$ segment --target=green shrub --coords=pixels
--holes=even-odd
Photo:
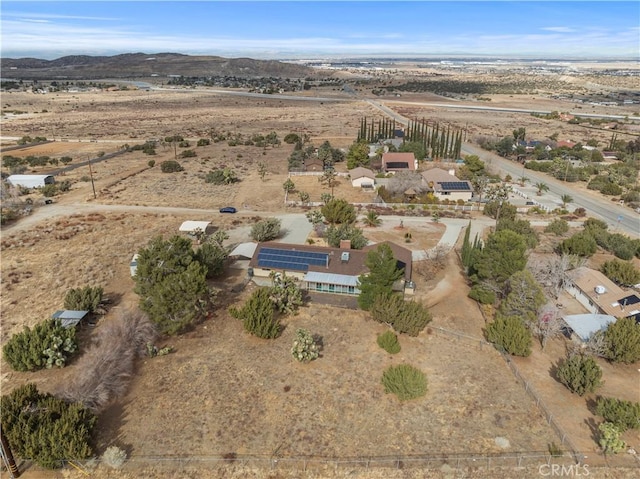
[[[473,286],[468,294],[468,297],[475,300],[481,304],[494,304],[496,300],[496,293],[488,288],[481,284],[477,284]]]
[[[253,292],[253,293],[242,308],[229,307],[229,312],[233,317],[243,320],[244,329],[248,332],[258,337],[265,339],[272,339],[278,337],[280,333],[280,325],[279,320],[275,315],[275,308],[270,296],[270,288],[261,288]]]
[[[575,234],[569,238],[566,239],[557,246],[558,253],[563,254],[569,254],[586,257],[592,256],[597,250],[597,243],[594,237],[588,231],[584,231]]]
[[[604,418],[608,422],[613,423],[621,433],[629,429],[640,429],[640,402],[634,402],[622,400],[614,398],[599,397],[596,406],[596,413]]]
[[[65,309],[71,310],[88,311],[92,313],[97,311],[101,303],[103,296],[103,287],[94,287],[86,286],[82,288],[71,289],[67,292],[64,301],[64,305]]]
[[[405,301],[401,296],[394,294],[378,294],[375,299],[370,309],[372,318],[379,322],[391,325],[396,332],[403,333],[413,336],[417,336],[432,319],[430,312],[423,306],[419,303],[412,301]]]
[[[193,150],[184,150],[180,155],[181,158],[187,158],[196,157],[197,155],[197,153]]]
[[[616,426],[609,422],[601,423],[598,428],[600,432],[600,436],[599,443],[604,453],[616,453],[620,452],[626,448],[626,444],[620,437],[620,432]]]
[[[64,367],[66,360],[76,351],[77,347],[74,328],[63,328],[58,320],[47,320],[38,324],[32,329],[25,327],[24,331],[13,335],[3,348],[4,358],[15,371],[33,371],[45,367],[49,368],[54,366]]]
[[[600,271],[615,283],[624,286],[631,286],[640,282],[640,271],[630,262],[621,261],[617,259],[613,259],[602,264]]]
[[[605,357],[614,362],[621,362],[626,364],[630,364],[640,360],[640,324],[636,322],[633,317],[618,318],[615,322],[610,324],[604,334],[605,341],[608,349]]]
[[[384,387],[385,393],[391,393],[396,394],[401,401],[414,399],[425,395],[427,390],[427,379],[424,373],[411,365],[405,364],[401,364],[396,366],[391,366],[383,372],[382,383]]]
[[[401,351],[401,347],[396,334],[391,331],[387,331],[377,336],[377,343],[380,347],[386,351],[391,354],[396,354]]]
[[[210,140],[208,139],[200,139],[197,141],[197,145],[198,147],[210,145]]]
[[[10,395],[2,396],[1,400],[0,415],[3,431],[15,454],[25,459],[29,458],[42,467],[52,469],[62,467],[65,459],[83,459],[91,456],[93,452],[90,445],[93,428],[97,417],[78,403],[67,403],[48,394],[39,393],[35,385],[27,384],[12,391]]]
[[[148,163],[147,163],[150,168],[153,168],[155,165],[155,160],[149,160]]]
[[[592,393],[601,385],[602,371],[594,358],[580,354],[574,354],[565,359],[557,368],[557,377],[569,390],[581,396],[587,393]]]
[[[531,354],[532,335],[530,331],[519,317],[515,316],[509,316],[499,315],[494,321],[488,325],[485,332],[487,340],[495,345],[509,354],[519,356],[526,357]]]
[[[161,170],[163,173],[167,173],[178,172],[183,171],[183,168],[177,161],[173,160],[166,160],[162,162],[161,161],[160,167],[161,165]]]
[[[58,186],[55,184],[47,184],[40,188],[41,193],[46,197],[52,197],[57,195],[58,193]]]
[[[561,236],[569,231],[569,225],[567,221],[560,218],[556,218],[545,227],[544,232],[547,233],[553,234],[557,236]]]
[[[268,218],[264,220],[259,221],[252,226],[250,233],[250,237],[257,242],[262,242],[274,240],[280,235],[281,227],[281,223],[280,219],[274,218]]]
[[[296,360],[300,362],[309,362],[319,357],[319,348],[311,334],[306,329],[298,329],[296,332],[296,336],[293,342],[291,353]]]

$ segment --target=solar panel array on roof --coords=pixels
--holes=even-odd
[[[262,248],[258,254],[258,266],[261,267],[300,271],[308,271],[310,265],[321,266],[326,266],[328,259],[328,253],[301,251],[297,251],[274,248]]]
[[[438,183],[442,188],[443,190],[456,191],[471,191],[471,189],[468,183],[466,182],[438,182]]]
[[[386,168],[399,169],[408,169],[410,165],[406,162],[387,162],[386,164]]]
[[[616,301],[621,305],[625,305],[623,306],[632,305],[640,302],[640,298],[635,294],[633,294]]]

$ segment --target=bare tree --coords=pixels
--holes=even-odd
[[[432,279],[437,273],[445,268],[447,263],[447,254],[449,250],[446,245],[439,245],[429,250],[424,250],[424,254],[425,260],[414,262],[414,270],[418,274],[426,279]]]
[[[595,356],[602,357],[608,357],[610,349],[603,330],[594,333],[590,337],[584,346],[587,351]]]
[[[411,188],[415,190],[419,194],[427,190],[427,186],[423,182],[423,178],[419,173],[411,171],[403,171],[395,174],[387,183],[386,188],[392,195],[402,194],[406,191]]]
[[[537,319],[534,323],[530,323],[529,326],[533,333],[538,337],[543,351],[544,351],[547,341],[552,338],[560,335],[563,326],[563,322],[556,307],[548,303],[541,311]]]
[[[545,294],[556,301],[560,294],[565,288],[569,280],[567,272],[570,270],[584,265],[585,259],[572,255],[564,254],[560,256],[554,255],[551,257],[542,259],[539,257],[530,257],[528,267],[537,281],[543,287]]]
[[[80,402],[87,408],[96,413],[100,412],[112,401],[125,393],[134,370],[135,359],[147,352],[147,344],[153,341],[157,334],[154,326],[145,314],[138,309],[131,311],[124,311],[117,317],[108,320],[99,328],[96,338],[83,355],[78,359],[74,375],[62,384],[56,396],[68,402]]]

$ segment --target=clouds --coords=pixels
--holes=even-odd
[[[354,56],[359,55],[443,55],[550,56],[557,57],[588,56],[596,58],[638,57],[638,21],[619,21],[624,15],[608,18],[595,14],[579,18],[569,12],[549,9],[552,3],[540,2],[547,10],[531,12],[524,10],[528,2],[466,3],[414,2],[398,7],[399,3],[330,2],[321,4],[258,2],[254,4],[238,3],[199,2],[188,4],[181,2],[88,2],[32,4],[4,2],[2,15],[2,55],[54,58],[63,54],[109,54],[142,51],[149,53],[164,52],[281,58],[314,55]],[[550,22],[550,18],[569,18],[571,22]],[[19,5],[19,10],[12,11],[10,5]],[[607,5],[607,12],[616,9]],[[335,6],[335,12],[326,12]]]

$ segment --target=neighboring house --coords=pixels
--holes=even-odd
[[[463,200],[464,201],[470,201],[473,195],[473,190],[470,182],[461,180],[456,177],[453,169],[447,171],[440,168],[432,168],[421,173],[424,182],[432,191],[435,197],[441,200],[447,199],[451,201]]]
[[[348,171],[351,181],[353,187],[364,187],[373,188],[375,183],[375,175],[373,171],[369,169],[362,167],[358,167]]]
[[[601,272],[585,267],[580,267],[568,272],[569,281],[565,288],[567,292],[580,302],[588,311],[594,314],[606,314],[617,318],[633,316],[640,323],[640,296],[636,293],[624,290],[610,280]]]
[[[340,248],[336,248],[271,242],[258,243],[254,256],[249,263],[250,273],[254,276],[263,278],[268,277],[273,272],[284,274],[299,280],[302,288],[311,291],[355,296],[359,295],[358,282],[359,276],[368,272],[365,262],[368,252],[377,248],[378,244],[367,246],[361,250],[350,249],[347,244]],[[411,251],[393,243],[385,242],[390,246],[397,261],[398,267],[404,269],[404,277],[393,287],[397,290],[404,291],[405,286],[411,287],[412,259]]]
[[[10,175],[7,179],[8,182],[14,186],[22,186],[27,188],[31,188],[42,187],[48,184],[54,184],[55,180],[53,175]]]
[[[405,152],[401,153],[393,152],[388,152],[383,154],[382,159],[382,170],[388,173],[394,173],[400,171],[413,171],[417,170],[417,160],[413,152]]]
[[[611,151],[603,151],[602,153],[604,161],[611,160],[618,160],[617,154],[615,152]]]
[[[556,143],[556,148],[560,148],[565,147],[570,149],[574,147],[576,144],[577,143],[567,140],[561,140]]]
[[[324,171],[324,162],[320,159],[316,157],[311,157],[313,158],[308,158],[304,163],[305,171],[314,172],[320,172]]]
[[[179,232],[186,232],[187,234],[194,235],[199,231],[205,233],[206,233],[210,223],[209,221],[198,221],[188,220],[183,222],[179,228]]]

